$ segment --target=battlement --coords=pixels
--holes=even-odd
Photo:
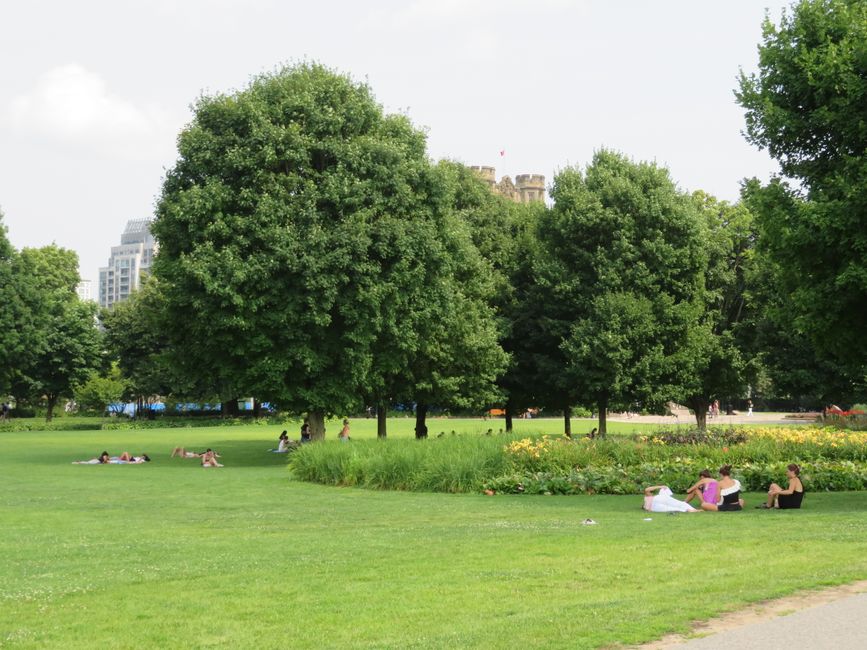
[[[498,183],[496,179],[496,169],[491,166],[469,166],[477,175],[486,182],[494,193],[519,203],[528,203],[538,201],[544,201],[546,195],[545,176],[538,174],[523,174],[517,175],[514,183],[509,176],[502,177]]]
[[[516,176],[515,183],[518,188],[531,188],[544,190],[545,186],[545,176],[537,174],[520,174]]]
[[[494,185],[496,181],[496,171],[494,167],[488,166],[471,166],[470,169],[477,173],[483,180],[491,185]]]

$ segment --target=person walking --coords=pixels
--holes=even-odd
[[[753,414],[753,404],[751,399],[747,399],[747,405],[748,411],[747,416],[752,416]]]

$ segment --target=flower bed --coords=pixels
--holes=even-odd
[[[458,436],[420,442],[412,440],[360,441],[347,445],[325,443],[304,446],[289,461],[296,478],[330,484],[419,491],[473,492],[483,490],[519,494],[623,494],[639,492],[646,485],[665,484],[680,492],[694,482],[702,468],[714,471],[723,464],[733,464],[735,477],[750,491],[765,491],[770,483],[784,481],[786,464],[799,462],[807,490],[867,490],[867,433],[808,427],[767,427],[713,430],[705,434],[661,430],[644,436],[570,439],[559,436],[510,437],[504,436]]]

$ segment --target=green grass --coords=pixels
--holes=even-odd
[[[298,648],[349,647],[375,648],[508,647],[587,648],[649,640],[670,631],[687,631],[690,622],[758,600],[867,577],[867,493],[808,494],[802,512],[762,512],[751,509],[739,514],[656,515],[646,522],[637,496],[551,497],[455,495],[383,492],[312,485],[291,481],[282,456],[267,453],[281,426],[206,429],[0,434],[0,646],[14,648],[128,648],[151,647]],[[144,466],[72,466],[69,461],[93,456],[102,450],[148,452],[156,461]],[[202,470],[194,462],[167,458],[172,445],[211,446],[223,452],[224,470]],[[580,525],[587,516],[600,522],[595,526]]]
[[[78,429],[99,430],[102,426],[108,429],[167,428],[159,426],[161,417],[154,421],[131,421],[124,418],[103,418],[87,416],[65,416],[48,423],[42,418],[14,418],[6,422],[0,422],[0,434],[10,431],[58,431]],[[478,418],[429,417],[427,421],[430,438],[442,433],[447,434],[451,432],[481,434],[491,429],[494,434],[505,427],[505,421],[501,418],[486,420]],[[516,434],[563,434],[563,418],[539,418],[530,420],[514,419],[514,430]],[[388,438],[414,438],[415,417],[397,417],[388,420]],[[664,427],[669,428],[676,425],[642,424],[627,422],[608,422],[610,434],[650,433]],[[351,435],[353,439],[367,439],[376,438],[376,419],[363,418],[351,418]],[[270,425],[263,419],[258,422],[240,423],[246,426],[268,427],[268,431],[287,429],[291,437],[296,439],[300,437],[301,418],[286,418],[283,425]],[[198,417],[172,418],[171,428],[202,428],[221,424],[218,418],[209,418],[197,426]],[[596,426],[596,419],[572,418],[572,425],[575,436],[587,433]],[[326,438],[335,439],[342,427],[342,418],[333,418],[327,422]],[[227,424],[233,427],[239,424],[237,420]],[[687,429],[692,422],[680,425]]]

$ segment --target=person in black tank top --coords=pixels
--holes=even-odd
[[[731,477],[731,465],[724,465],[719,469],[720,479],[718,483],[721,497],[719,503],[710,503],[704,502],[700,505],[703,510],[724,512],[731,511],[741,511],[744,505],[744,500],[740,497],[741,487],[739,481]]]
[[[799,477],[800,471],[800,467],[796,464],[792,463],[787,466],[788,488],[784,489],[775,483],[772,483],[769,489],[767,502],[758,507],[765,509],[800,509],[803,500],[804,492],[804,486]]]

